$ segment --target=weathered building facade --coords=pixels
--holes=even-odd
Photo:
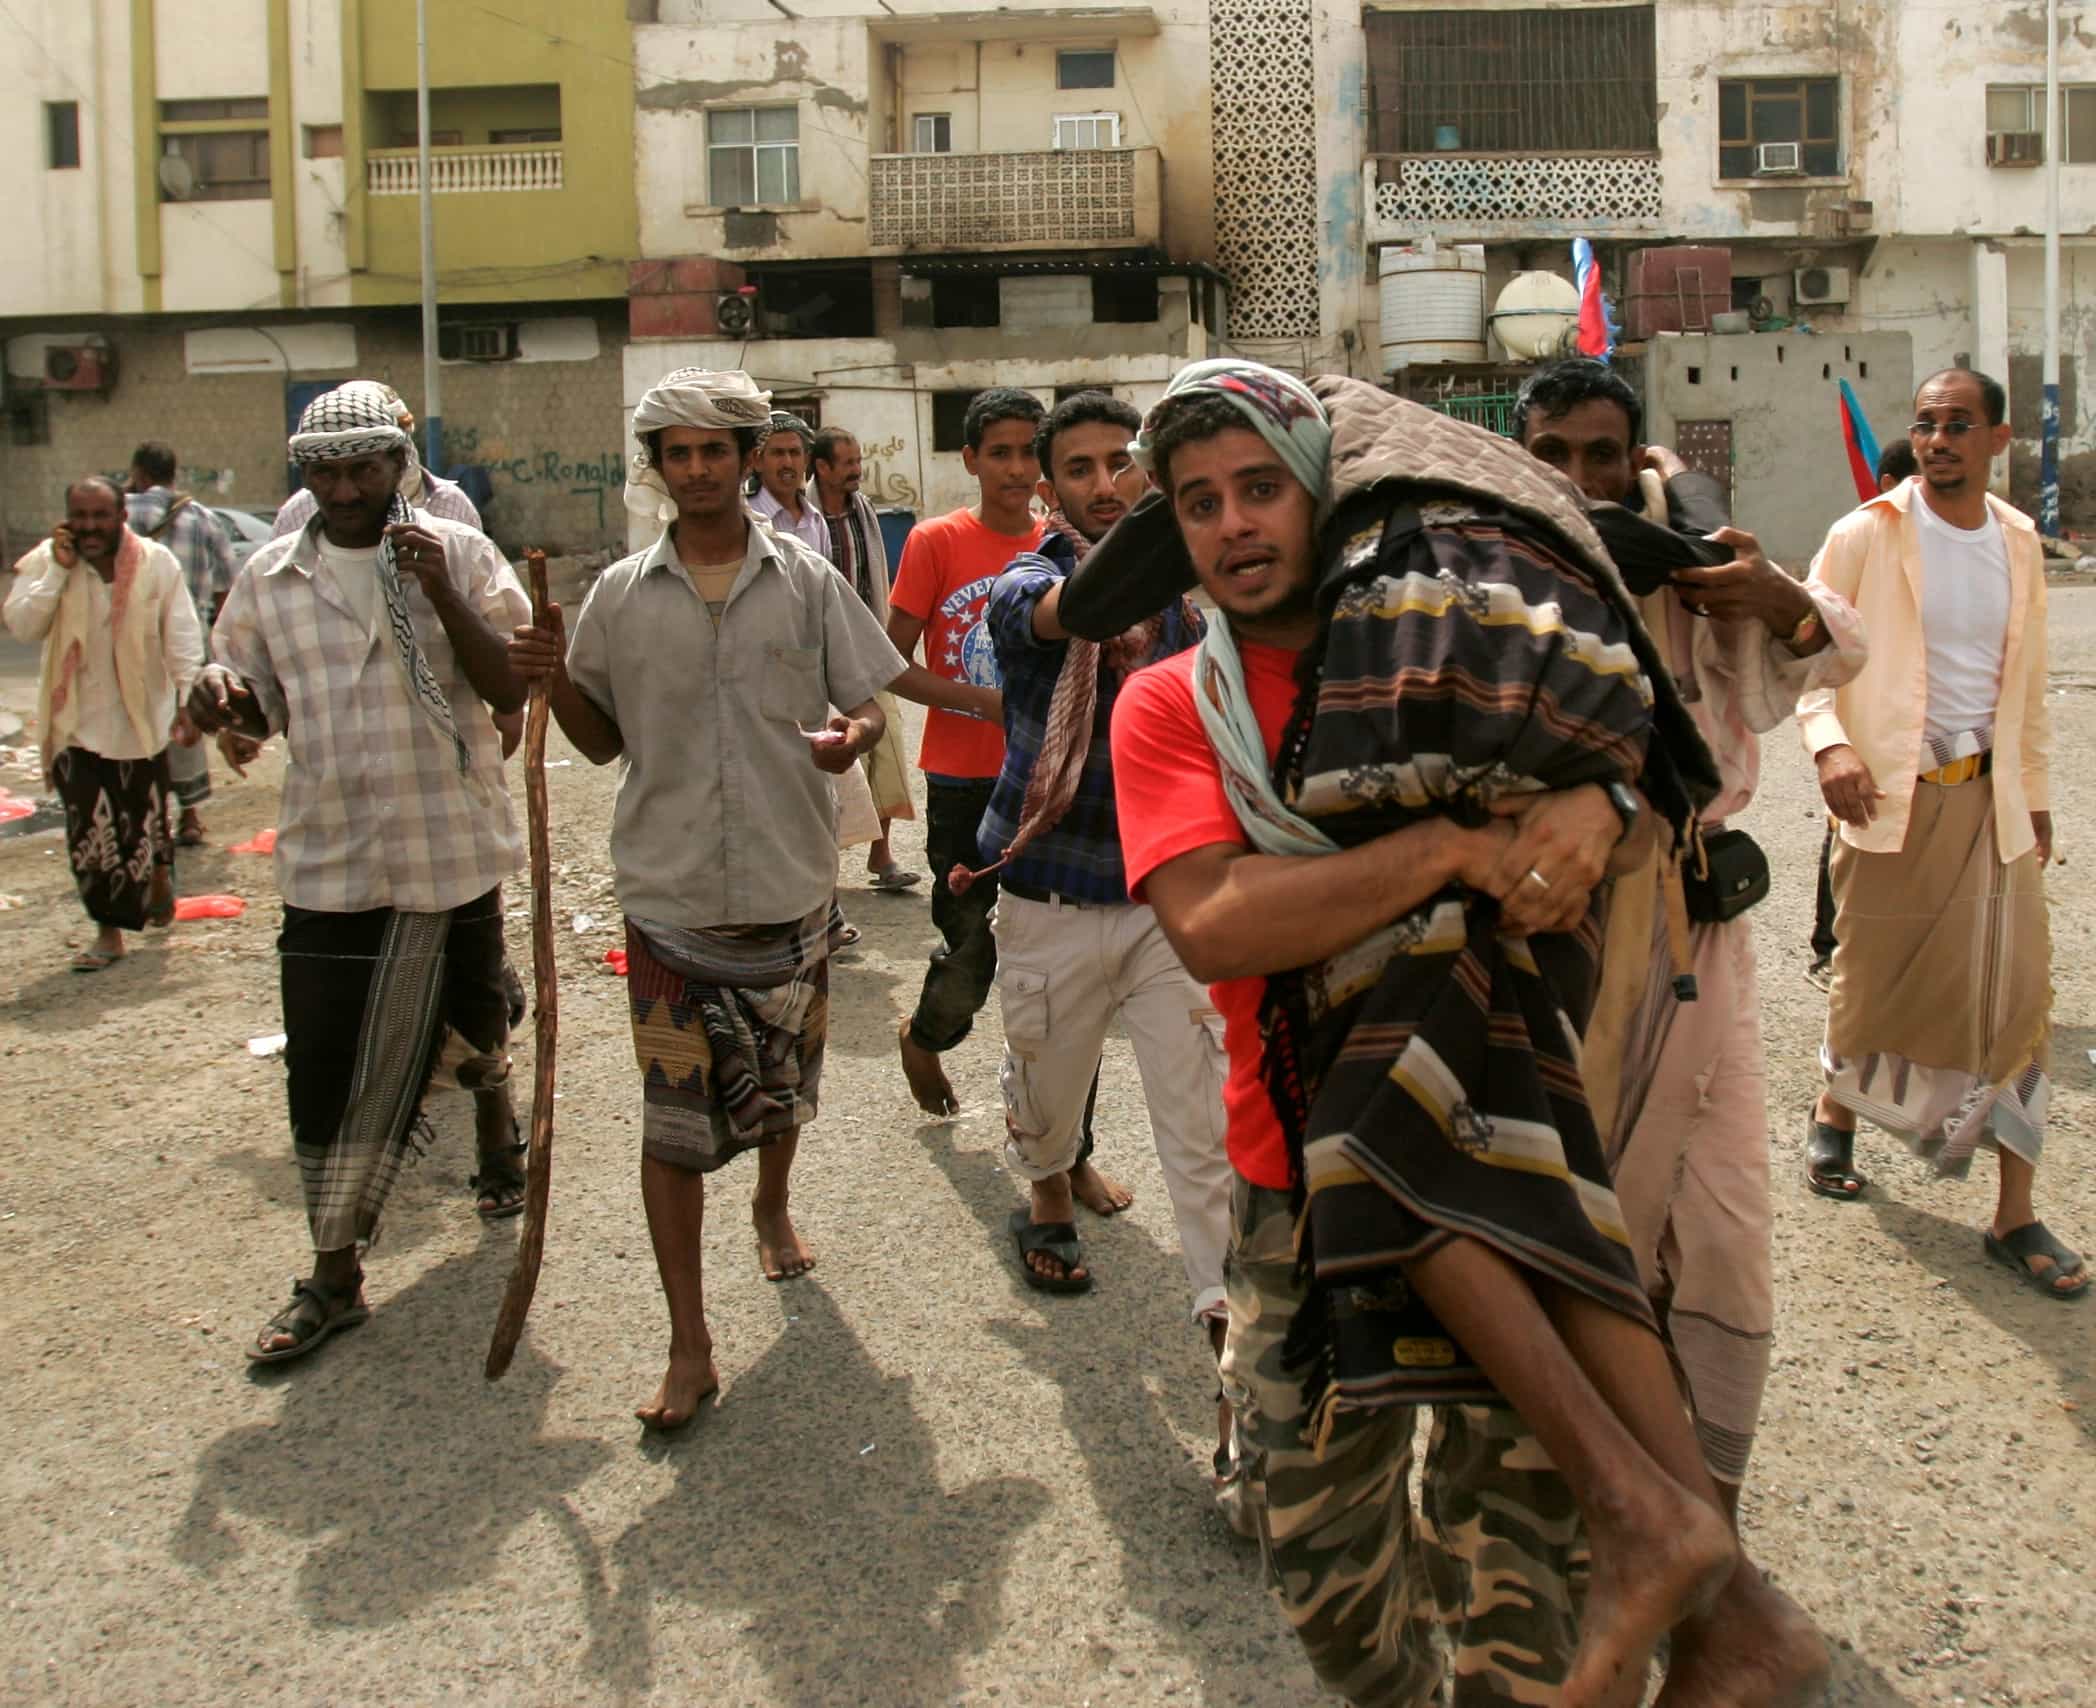
[[[1004,383],[1055,396],[1098,386],[1147,406],[1180,365],[1226,347],[1266,354],[1293,367],[1346,366],[1355,341],[1359,275],[1358,77],[1341,73],[1358,12],[1320,0],[1169,0],[1121,5],[1015,3],[979,10],[901,0],[812,0],[787,20],[764,0],[632,0],[641,261],[632,269],[626,407],[660,374],[683,363],[744,366],[804,417],[854,430],[866,455],[868,491],[887,507],[929,515],[974,497],[959,455],[960,414],[976,389]]]
[[[1483,245],[1488,305],[1511,274],[1532,267],[1567,272],[1570,239],[1593,239],[1617,304],[1635,310],[1631,255],[1647,246],[1693,244],[1730,250],[1718,304],[1787,344],[1786,367],[1819,382],[1782,402],[1758,389],[1752,407],[1793,410],[1795,451],[1742,484],[1766,509],[1816,510],[1826,464],[1839,462],[1831,382],[1884,384],[1890,345],[1866,375],[1852,334],[1903,334],[1909,351],[1894,389],[1940,366],[1967,361],[2009,385],[2016,440],[1997,477],[2019,502],[2034,508],[2046,149],[2063,148],[2063,510],[2069,525],[2096,526],[2096,420],[2081,407],[2076,379],[2096,357],[2096,32],[2071,12],[2061,47],[2063,122],[2045,125],[2043,0],[1965,9],[1871,0],[1836,6],[1717,0],[1460,7],[1377,0],[1360,17],[1367,64],[1362,191],[1367,245]],[[1766,351],[1742,361],[1721,334],[1700,361],[1669,359],[1668,394],[1694,367],[1711,421],[1731,419],[1735,371],[1759,373]],[[1881,438],[1902,428],[1902,407],[1868,404]],[[1813,537],[1825,515],[1785,522],[1794,540]],[[1684,303],[1692,330],[1708,305]]]
[[[121,471],[141,438],[173,441],[190,484],[211,501],[272,510],[285,494],[284,427],[315,391],[360,375],[388,380],[422,413],[414,0],[22,0],[10,8],[15,44],[0,60],[0,112],[12,138],[0,179],[0,222],[22,262],[0,278],[6,438],[0,476],[0,525],[12,543],[47,528],[64,482],[87,470]],[[430,0],[432,165],[449,465],[485,469],[497,537],[580,550],[619,538],[614,432],[627,264],[635,252],[628,24],[615,5],[508,0],[498,12],[460,0]]]

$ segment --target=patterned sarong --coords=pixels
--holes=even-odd
[[[1331,961],[1268,981],[1269,1081],[1308,1196],[1301,1247],[1318,1285],[1291,1344],[1321,1435],[1339,1411],[1387,1404],[1492,1398],[1491,1383],[1410,1291],[1401,1269],[1461,1234],[1477,1238],[1528,1270],[1653,1325],[1579,1073],[1580,1036],[1592,997],[1600,932],[1595,914],[1573,933],[1523,939],[1500,936],[1496,903],[1453,888]],[[1436,814],[1474,821],[1494,799],[1594,782],[1635,782],[1685,816],[1687,787],[1664,750],[1651,754],[1653,658],[1620,585],[1574,556],[1547,528],[1491,507],[1381,488],[1353,501],[1329,527],[1317,691],[1293,720],[1275,771],[1283,800],[1340,846],[1354,846]]]
[[[169,773],[167,751],[146,759],[111,759],[79,747],[67,747],[54,757],[50,775],[65,810],[68,860],[85,910],[98,925],[138,931],[146,925],[155,874],[164,871],[172,878],[173,845],[168,822]]]
[[[815,1118],[827,1031],[829,953],[843,920],[831,900],[796,923],[696,931],[628,917],[629,1002],[636,1054],[644,1080],[643,1154],[688,1170],[710,1173],[743,1151],[775,1142]]]

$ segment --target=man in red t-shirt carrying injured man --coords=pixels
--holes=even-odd
[[[1636,1699],[1654,1646],[1671,1632],[1668,1708],[1792,1702],[1824,1678],[1826,1653],[1808,1621],[1745,1561],[1722,1514],[1638,1277],[1579,1076],[1579,1038],[1594,984],[1597,884],[1686,822],[1716,779],[1574,489],[1512,445],[1350,380],[1299,381],[1256,364],[1222,359],[1181,371],[1136,446],[1163,493],[1086,561],[1102,582],[1138,559],[1158,605],[1192,575],[1223,613],[1199,646],[1133,677],[1115,707],[1112,753],[1127,877],[1226,1019],[1228,1144],[1236,1174],[1224,1374],[1277,1591],[1323,1682],[1355,1703],[1427,1703],[1440,1688],[1434,1625],[1458,1628],[1456,1702],[1503,1700],[1502,1677],[1572,1708]],[[1422,1559],[1405,1491],[1416,1404],[1445,1407],[1424,1503],[1455,1570],[1412,1581]],[[1528,1540],[1583,1522],[1593,1562],[1575,1637],[1566,1583],[1520,1581]],[[1512,1405],[1534,1440],[1493,1421],[1493,1400]]]

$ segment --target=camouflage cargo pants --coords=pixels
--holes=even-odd
[[[1417,1417],[1413,1407],[1341,1414],[1321,1458],[1304,1441],[1301,1381],[1281,1368],[1281,1348],[1303,1294],[1294,1273],[1289,1195],[1235,1181],[1227,1280],[1230,1321],[1221,1378],[1236,1415],[1248,1517],[1255,1517],[1272,1585],[1321,1682],[1356,1708],[1553,1703],[1577,1639],[1577,1605],[1587,1563],[1570,1492],[1514,1412],[1498,1405],[1437,1407],[1422,1479],[1421,1514],[1415,1514],[1409,1492]],[[1453,1659],[1453,1696],[1446,1692],[1444,1651]]]

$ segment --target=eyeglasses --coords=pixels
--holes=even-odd
[[[1913,422],[1908,429],[1910,437],[1926,439],[1932,437],[1939,432],[1955,441],[1976,430],[1980,424],[1966,419],[1954,419],[1940,422],[1922,420]]]

